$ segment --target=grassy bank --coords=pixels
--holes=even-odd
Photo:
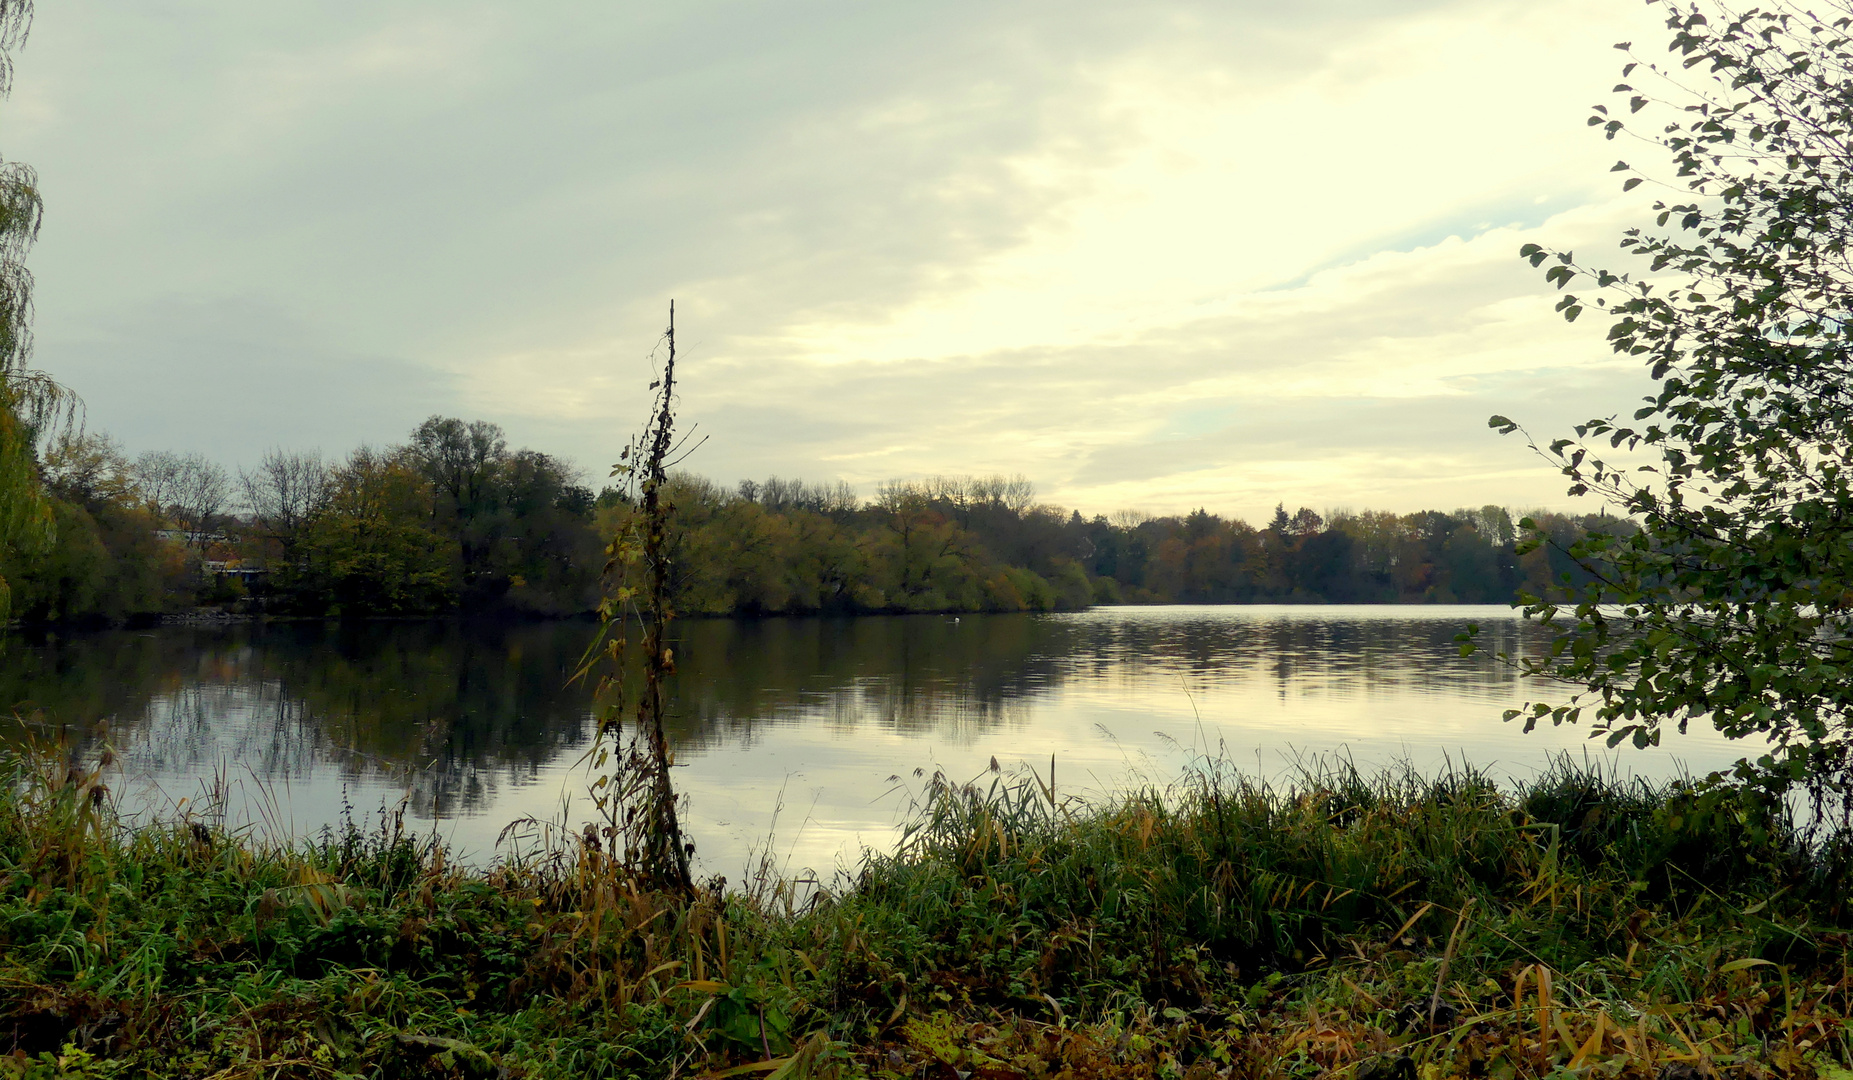
[[[1172,789],[1083,806],[1029,778],[938,785],[896,854],[871,857],[851,889],[802,901],[785,885],[677,900],[637,890],[583,839],[485,871],[457,868],[392,826],[276,849],[187,823],[124,829],[96,777],[12,761],[0,805],[0,1056],[0,1076],[443,1077],[772,1075],[921,1077],[1536,1076],[1848,1076],[1853,998],[1845,847],[1801,844],[1786,820],[1713,812],[1683,789],[1617,781],[1564,764],[1516,791],[1467,772],[1437,778],[1330,771],[1277,790],[1208,763]]]

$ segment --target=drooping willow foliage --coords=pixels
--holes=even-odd
[[[0,160],[0,560],[43,549],[51,540],[51,509],[43,497],[32,452],[35,431],[68,403],[68,396],[51,379],[26,367],[31,347],[31,275],[24,265],[24,255],[37,236],[43,211],[35,172],[25,164]],[[0,97],[11,89],[12,51],[23,43],[30,25],[31,5],[23,0],[0,0]],[[0,621],[9,614],[11,590],[0,576]]]
[[[0,157],[0,370],[14,395],[25,392],[13,385],[32,376],[25,366],[31,350],[31,308],[32,276],[24,265],[25,254],[38,235],[43,214],[36,173],[29,166]],[[24,43],[30,24],[31,4],[20,0],[0,0],[0,98],[11,92],[12,52]]]

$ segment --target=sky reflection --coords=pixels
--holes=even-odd
[[[1739,751],[1709,731],[1645,752],[1605,752],[1578,727],[1523,733],[1499,714],[1533,696],[1555,699],[1488,655],[1540,649],[1549,638],[1502,607],[1235,607],[1105,608],[1079,614],[682,622],[671,734],[703,869],[737,878],[757,851],[790,872],[814,868],[827,878],[865,846],[884,846],[933,771],[961,780],[982,775],[994,758],[1006,772],[1055,768],[1062,789],[1095,794],[1173,779],[1194,755],[1220,755],[1249,770],[1278,778],[1323,755],[1344,754],[1366,768],[1406,760],[1427,771],[1467,761],[1504,776],[1528,775],[1557,750],[1590,755],[1650,777],[1722,767]],[[483,861],[510,820],[580,821],[594,703],[586,686],[568,682],[592,630],[586,623],[503,626],[289,624],[9,638],[0,659],[0,697],[21,713],[0,737],[64,741],[70,754],[97,754],[106,740],[121,752],[124,805],[135,812],[171,814],[225,788],[231,825],[304,835],[403,800],[409,820]],[[1451,639],[1468,620],[1481,623],[1486,654],[1462,660]]]

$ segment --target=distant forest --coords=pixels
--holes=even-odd
[[[54,503],[56,542],[49,557],[0,570],[14,585],[14,616],[30,622],[114,623],[199,609],[302,616],[425,616],[459,612],[550,616],[587,612],[598,601],[605,543],[632,510],[613,488],[594,493],[571,466],[543,452],[510,448],[496,424],[432,416],[398,446],[359,449],[334,462],[313,453],[272,451],[252,470],[232,474],[201,456],[154,452],[131,459],[101,433],[69,434],[40,454],[40,472]],[[727,488],[686,473],[672,479],[671,561],[675,608],[686,615],[1076,610],[1100,603],[1501,603],[1580,571],[1564,552],[1589,522],[1548,512],[1529,515],[1555,542],[1518,556],[1513,515],[1499,507],[1404,514],[1278,508],[1260,527],[1200,509],[1183,516],[1093,516],[1039,502],[1021,477],[940,477],[883,484],[866,500],[845,484],[771,478]]]

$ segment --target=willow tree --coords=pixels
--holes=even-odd
[[[1559,630],[1548,655],[1527,662],[1533,672],[1571,681],[1579,691],[1568,703],[1528,705],[1525,724],[1590,720],[1609,743],[1657,744],[1664,726],[1699,722],[1757,744],[1736,767],[1737,791],[1772,797],[1801,786],[1830,806],[1853,772],[1853,302],[1853,46],[1846,0],[1826,0],[1826,18],[1785,5],[1736,11],[1720,5],[1667,9],[1668,60],[1628,57],[1615,109],[1597,105],[1588,122],[1618,144],[1665,159],[1670,168],[1616,162],[1625,190],[1658,184],[1651,219],[1621,236],[1622,266],[1595,268],[1567,253],[1528,244],[1521,252],[1562,294],[1556,308],[1572,321],[1592,306],[1612,319],[1607,337],[1615,351],[1644,363],[1656,386],[1631,418],[1594,418],[1540,449],[1560,466],[1574,496],[1594,492],[1626,510],[1639,531],[1593,532],[1571,551],[1594,576],[1586,586],[1526,598],[1526,612]],[[1509,433],[1519,425],[1495,416],[1491,426]]]
[[[52,380],[28,366],[31,348],[30,320],[32,279],[23,257],[38,234],[42,211],[36,176],[28,166],[0,158],[0,567],[13,566],[45,549],[51,541],[52,513],[40,486],[34,451],[35,433],[60,412],[68,398]],[[23,0],[0,0],[0,97],[10,91],[13,50],[23,43],[30,25],[31,5]],[[9,614],[11,593],[4,576],[0,576],[0,622]]]

